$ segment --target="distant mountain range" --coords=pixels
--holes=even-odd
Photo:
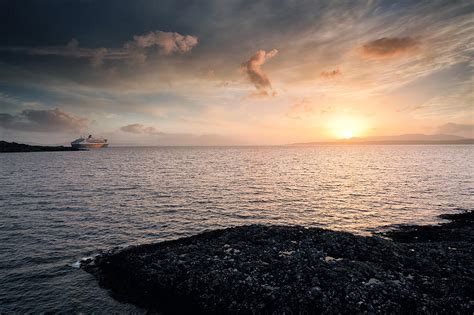
[[[441,134],[432,135],[416,134],[403,134],[405,135],[391,136],[378,136],[359,138],[344,139],[331,141],[322,141],[298,143],[294,143],[289,145],[315,145],[338,144],[345,144],[349,145],[354,144],[474,144],[474,139],[466,138],[458,136]]]

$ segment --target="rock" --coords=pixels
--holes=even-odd
[[[320,294],[322,290],[321,289],[320,287],[316,286],[315,286],[311,288],[310,291],[312,294],[316,295]]]
[[[323,259],[327,262],[333,262],[342,260],[344,258],[336,258],[329,256],[327,256]]]
[[[102,254],[89,263],[81,263],[81,267],[95,275],[101,286],[111,290],[115,298],[141,306],[151,313],[321,313],[473,313],[474,262],[474,249],[472,215],[468,212],[464,215],[450,217],[453,221],[440,225],[406,230],[392,231],[393,241],[377,237],[366,237],[328,230],[295,226],[273,226],[251,225],[207,232],[190,237],[153,244],[132,247]]]
[[[377,285],[381,284],[381,281],[377,279],[373,278],[371,278],[371,280],[370,278],[366,284],[369,285]]]
[[[279,287],[272,286],[268,285],[263,285],[262,288],[269,291],[273,291],[279,289]]]

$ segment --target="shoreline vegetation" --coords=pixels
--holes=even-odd
[[[472,314],[474,307],[474,232],[473,228],[474,210],[440,216],[449,221],[438,225],[420,226],[404,226],[369,237],[322,229],[296,226],[250,225],[211,231],[175,240],[112,250],[81,262],[81,267],[95,276],[102,287],[109,289],[116,299],[134,304],[151,312],[178,313],[406,313],[459,313]]]
[[[0,141],[0,153],[4,153],[27,152],[45,152],[68,151],[80,151],[80,149],[75,148],[71,147],[59,146],[48,146],[30,145],[13,142]]]

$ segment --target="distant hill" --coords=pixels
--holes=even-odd
[[[430,135],[418,134],[402,134],[404,135],[392,136],[377,136],[362,138],[354,138],[349,140],[376,141],[451,141],[462,140],[467,139],[460,136],[441,134]]]
[[[318,145],[341,144],[346,145],[357,144],[399,144],[474,144],[474,139],[470,139],[458,136],[441,134],[434,135],[414,134],[403,134],[405,135],[391,136],[379,136],[360,138],[343,139],[339,140],[295,143],[289,145]]]

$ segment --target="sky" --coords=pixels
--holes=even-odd
[[[474,138],[474,1],[442,1],[277,1],[217,0],[213,1],[31,0],[2,0],[0,4],[0,140],[48,144],[68,143],[84,133],[107,137],[112,145],[274,145],[298,142],[418,133],[427,134],[448,134]]]

